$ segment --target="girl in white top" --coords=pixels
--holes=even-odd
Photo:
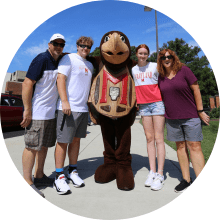
[[[148,46],[144,44],[140,44],[136,49],[136,55],[138,59],[138,64],[132,68],[132,73],[134,80],[137,99],[137,103],[139,106],[139,113],[142,117],[142,121],[147,141],[147,148],[149,160],[150,167],[150,171],[144,186],[150,186],[154,190],[159,190],[163,187],[164,181],[163,171],[165,159],[164,129],[165,117],[164,119],[165,110],[160,91],[158,85],[158,78],[159,74],[157,70],[157,64],[147,61],[150,52]],[[156,152],[155,143],[156,141],[158,164],[158,172],[156,172]]]

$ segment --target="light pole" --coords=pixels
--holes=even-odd
[[[157,56],[157,58],[159,54],[158,41],[158,32],[157,17],[157,12],[155,9],[155,17],[156,31],[156,44]],[[147,12],[152,10],[153,9],[147,6],[145,6],[144,8],[144,12],[145,10]]]

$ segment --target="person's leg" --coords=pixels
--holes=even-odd
[[[23,176],[26,182],[30,185],[34,184],[33,183],[32,178],[32,171],[35,161],[35,159],[37,151],[35,150],[33,150],[29,148],[25,148],[23,152],[22,158],[23,172]]]
[[[204,157],[201,146],[201,142],[199,141],[195,142],[191,141],[186,141],[187,146],[190,152],[190,156],[196,177],[198,176],[204,167],[205,166],[205,162]]]
[[[155,138],[157,150],[158,169],[158,173],[163,176],[163,171],[165,160],[165,150],[164,137],[164,133],[165,117],[161,115],[156,115],[154,116],[153,117],[153,123]]]
[[[80,138],[76,137],[75,136],[72,142],[72,143],[69,144],[68,148],[69,164],[77,164],[78,157],[80,146]]]
[[[57,142],[55,152],[55,164],[56,168],[58,168],[59,169],[64,167],[64,163],[66,155],[67,147],[68,144],[66,143],[61,143]]]
[[[177,153],[178,159],[182,173],[183,179],[185,179],[189,184],[190,180],[189,163],[189,156],[187,148],[186,143],[185,141],[178,141],[180,142],[176,142],[177,149]]]
[[[155,174],[156,172],[156,154],[155,141],[154,130],[153,117],[151,116],[142,116],[142,120],[143,126],[147,141],[147,149],[149,161],[150,166],[150,170],[152,170]]]
[[[44,167],[46,156],[47,156],[48,148],[44,147],[42,147],[40,151],[37,152],[36,157],[35,172],[34,177],[37,178],[42,178],[44,174]]]

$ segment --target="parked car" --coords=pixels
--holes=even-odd
[[[23,103],[21,98],[16,96],[4,94],[4,96],[2,93],[1,98],[0,112],[1,120],[1,124],[3,128],[6,127],[12,127],[19,126],[23,118]]]

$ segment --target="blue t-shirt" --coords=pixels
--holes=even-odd
[[[48,50],[46,52],[42,53],[35,57],[31,63],[26,75],[27,78],[31,79],[36,81],[33,92],[32,103],[32,119],[35,120],[49,120],[55,118],[56,104],[58,97],[58,93],[56,83],[58,71],[57,70],[59,59],[56,62],[54,59],[51,55]]]
[[[30,65],[26,75],[27,78],[37,81],[43,76],[44,71],[49,70],[55,70],[58,68],[58,64],[60,59],[57,60],[59,61],[55,61],[55,60],[51,55],[49,51],[47,50],[48,51],[39,54],[34,58]]]

